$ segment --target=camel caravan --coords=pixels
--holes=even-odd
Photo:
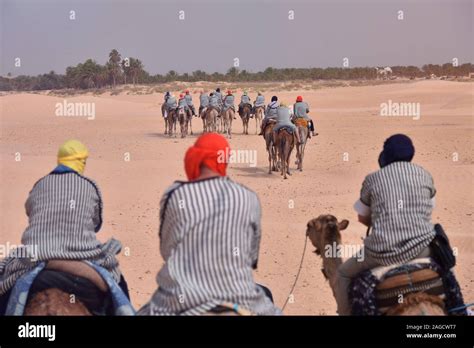
[[[56,167],[33,186],[25,205],[29,223],[22,236],[22,245],[12,249],[7,257],[0,261],[0,314],[6,315],[280,315],[284,312],[275,304],[271,289],[254,281],[253,274],[258,265],[261,235],[261,208],[258,194],[227,177],[228,158],[222,160],[221,155],[229,156],[231,149],[226,137],[212,131],[217,126],[212,118],[207,129],[185,153],[184,168],[188,181],[177,180],[165,192],[160,203],[159,250],[164,262],[156,278],[158,285],[150,300],[137,311],[131,304],[127,283],[120,269],[116,255],[122,251],[121,242],[113,238],[102,244],[95,235],[101,231],[103,203],[98,185],[84,174],[89,151],[79,140],[68,140],[58,150]],[[436,192],[430,173],[412,162],[415,152],[411,138],[397,133],[386,140],[379,158],[380,169],[366,176],[354,208],[358,221],[369,228],[362,246],[344,244],[342,235],[349,227],[349,220],[340,220],[330,214],[323,214],[309,220],[305,233],[321,259],[322,273],[334,293],[338,315],[380,316],[385,315],[466,315],[467,311],[460,288],[454,274],[455,256],[443,227],[430,221]],[[261,130],[270,149],[270,170],[277,167],[276,151],[280,154],[280,164],[284,175],[288,168],[288,153],[307,133],[306,123],[277,122],[280,118],[288,121],[289,109],[274,96]],[[296,110],[300,115],[307,107],[298,96]],[[234,117],[230,111],[223,123],[223,127]],[[236,263],[234,251],[245,250]],[[182,201],[190,202],[183,210]]]
[[[273,96],[270,103],[266,106],[264,96],[259,91],[253,105],[247,91],[243,91],[237,112],[242,121],[244,135],[249,135],[249,124],[251,119],[255,118],[255,134],[263,135],[265,142],[269,160],[269,175],[274,171],[279,171],[285,180],[290,174],[290,158],[293,151],[296,146],[296,160],[297,170],[302,171],[305,148],[310,135],[316,136],[313,122],[308,115],[309,107],[302,96],[297,96],[295,104],[288,106],[278,102],[278,96]],[[232,136],[232,123],[236,118],[235,97],[229,89],[223,97],[219,87],[207,95],[204,91],[200,91],[200,106],[197,116],[189,89],[180,94],[178,101],[170,92],[166,92],[162,106],[162,115],[165,121],[165,133],[172,137],[177,137],[177,124],[180,124],[181,137],[186,137],[189,129],[192,135],[192,116],[201,117],[203,125],[203,133],[214,132],[224,134],[229,140]]]

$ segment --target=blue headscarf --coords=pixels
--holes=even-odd
[[[396,134],[391,136],[384,142],[383,151],[380,153],[378,162],[381,168],[395,162],[402,161],[410,162],[414,157],[415,151],[413,144],[410,138],[403,134]]]

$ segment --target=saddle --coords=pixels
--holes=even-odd
[[[112,315],[114,312],[114,308],[108,285],[99,273],[85,262],[70,260],[49,260],[45,267],[36,277],[30,287],[28,293],[28,303],[24,311],[24,315],[45,315],[45,310],[50,315]],[[70,295],[74,295],[75,302],[70,302]],[[65,304],[74,303],[75,305],[65,306]]]
[[[351,286],[350,295],[352,302],[352,311],[354,315],[376,315],[385,314],[389,308],[400,303],[400,299],[404,301],[407,295],[420,292],[437,296],[442,300],[446,299],[444,284],[441,276],[433,266],[433,260],[430,258],[418,258],[403,264],[378,267],[362,273],[354,281]]]
[[[278,128],[278,132],[279,134],[282,130],[286,130],[288,133],[293,134],[294,130],[291,126],[285,126],[287,125],[283,126],[279,129]]]
[[[382,281],[376,287],[375,294],[378,310],[383,314],[391,306],[398,304],[400,299],[400,295],[405,296],[412,293],[420,292],[424,292],[428,294],[437,296],[444,300],[445,298],[443,283],[442,279],[438,273],[433,270],[428,268],[420,269],[411,269],[400,266],[392,270],[387,270]],[[429,257],[428,259],[415,260],[419,263],[430,263]],[[374,272],[384,272],[384,268],[372,271]]]
[[[263,130],[262,134],[264,135],[266,130],[271,126],[272,128],[276,125],[276,121],[271,119],[269,120],[268,120],[263,129]]]
[[[308,121],[305,119],[301,117],[296,117],[294,120],[294,124],[298,127],[303,127],[307,128],[308,126]]]
[[[72,260],[49,260],[45,268],[51,270],[59,271],[84,278],[90,281],[102,291],[107,293],[108,289],[108,286],[101,276],[91,267],[87,264],[85,262]]]
[[[222,302],[221,304],[216,307],[213,308],[206,313],[205,316],[249,316],[254,315],[253,313],[245,308],[237,306],[229,302]]]

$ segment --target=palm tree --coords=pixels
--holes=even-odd
[[[108,62],[110,69],[109,68],[113,81],[113,88],[117,87],[116,86],[116,78],[119,76],[120,72],[120,68],[121,56],[119,52],[115,49],[111,49],[113,50],[109,53],[109,60]]]
[[[121,68],[122,68],[124,75],[123,73],[124,79],[124,83],[127,84],[127,77],[129,77],[131,76],[130,71],[130,65],[126,62],[129,62],[129,60],[122,60],[121,64]]]
[[[135,85],[139,76],[144,72],[143,67],[144,69],[144,66],[140,60],[135,58],[130,57],[130,73],[132,78],[132,82],[134,86]]]

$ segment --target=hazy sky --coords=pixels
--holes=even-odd
[[[188,0],[184,1],[142,0],[0,0],[1,75],[10,72],[14,75],[46,73],[52,70],[63,74],[66,67],[91,58],[102,64],[107,60],[109,51],[114,47],[125,57],[138,57],[150,74],[165,73],[172,69],[182,73],[197,70],[225,72],[239,58],[240,68],[255,72],[269,67],[342,67],[344,57],[348,57],[350,66],[378,66],[438,64],[449,62],[456,56],[460,64],[473,61],[473,0],[319,0],[307,1],[285,0]],[[21,68],[14,67],[15,57],[21,58]],[[185,20],[179,20],[179,10],[185,11]],[[71,9],[76,12],[76,20],[69,19]],[[404,20],[397,19],[399,9],[404,12]],[[294,10],[294,20],[288,20],[289,10]]]

